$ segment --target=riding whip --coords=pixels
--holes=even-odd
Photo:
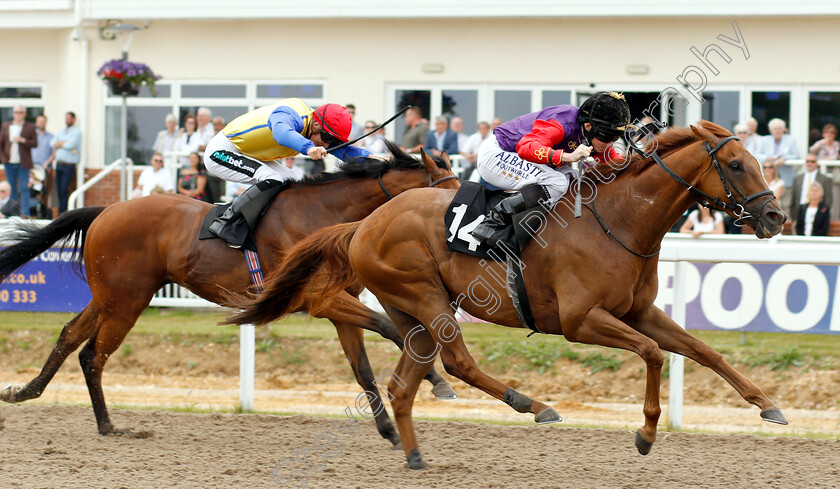
[[[327,150],[327,155],[337,150],[353,144],[358,141],[374,133],[385,126],[390,123],[405,112],[413,106],[407,105],[401,110],[390,118],[372,130],[365,134],[351,141],[345,142]]]

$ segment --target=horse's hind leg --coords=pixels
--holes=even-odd
[[[112,434],[129,434],[131,430],[115,430],[110,421],[104,398],[101,381],[103,369],[109,357],[115,352],[135,323],[137,318],[152,298],[150,294],[143,303],[138,300],[123,305],[107,312],[99,311],[99,326],[80,353],[79,358],[91,399],[99,433],[103,435]]]
[[[392,341],[402,351],[404,347],[404,335],[415,325],[413,324],[405,331],[399,331],[395,324],[383,316],[371,310],[355,297],[345,291],[338,295],[326,310],[316,313],[316,317],[325,317],[333,321],[343,321],[354,326],[376,332],[383,337]],[[454,399],[458,397],[448,382],[444,379],[432,368],[424,378],[433,385],[432,392],[437,399]]]
[[[81,312],[65,325],[56,343],[39,375],[24,386],[7,386],[0,394],[0,400],[11,403],[15,403],[39,397],[69,354],[76,350],[82,342],[93,334],[97,325],[97,312],[93,303],[89,303]]]
[[[400,437],[391,422],[380,396],[378,387],[375,382],[374,375],[365,350],[362,330],[354,326],[336,322],[335,325],[340,342],[359,384],[364,390],[368,398],[376,423],[377,429],[383,438],[387,439],[395,446],[400,443]]]
[[[707,344],[688,333],[657,307],[651,306],[641,317],[630,324],[641,333],[649,337],[658,343],[659,347],[665,350],[683,355],[713,370],[731,385],[745,400],[761,409],[760,415],[763,420],[779,424],[787,424],[787,420],[773,401],[766,396],[761,389],[734,368],[716,351]]]

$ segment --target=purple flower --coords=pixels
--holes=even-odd
[[[162,77],[157,75],[144,63],[135,63],[119,59],[115,59],[106,62],[98,71],[97,75],[104,80],[115,79],[121,80],[121,84],[128,84],[133,90],[138,90],[141,85],[146,84],[149,88],[152,95],[156,95],[155,82]]]

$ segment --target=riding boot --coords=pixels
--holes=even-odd
[[[525,187],[519,192],[506,198],[501,201],[489,211],[485,218],[470,234],[480,242],[494,248],[501,242],[511,246],[514,235],[511,225],[513,216],[528,209],[535,207],[548,195],[544,188],[536,183]]]
[[[248,203],[253,200],[262,192],[258,185],[253,185],[244,192],[235,198],[231,204],[222,215],[216,218],[208,228],[210,232],[227,242],[230,247],[235,248],[241,248],[244,244],[248,236],[248,225],[242,213],[242,209]]]

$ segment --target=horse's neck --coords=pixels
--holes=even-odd
[[[634,174],[619,174],[615,181],[598,186],[598,193],[595,203],[606,224],[612,232],[634,251],[645,254],[656,251],[665,234],[685,211],[694,200],[688,189],[669,176],[656,162],[650,162],[644,169]],[[692,185],[698,184],[706,167],[702,146],[692,144],[669,154],[662,160],[666,165]]]

